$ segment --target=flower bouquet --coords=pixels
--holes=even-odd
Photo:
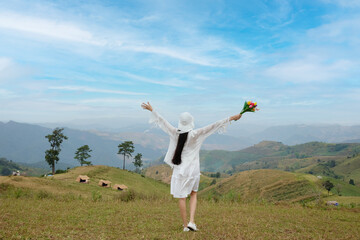
[[[254,112],[260,110],[255,107],[257,107],[257,103],[255,101],[254,103],[251,101],[245,101],[244,106],[241,112],[239,113],[242,114],[246,112]]]

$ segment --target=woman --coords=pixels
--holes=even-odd
[[[199,153],[202,144],[206,138],[217,131],[224,131],[227,125],[231,121],[241,119],[241,113],[216,122],[205,127],[194,130],[194,120],[190,113],[185,112],[181,114],[179,119],[178,128],[174,127],[153,109],[149,102],[141,104],[142,108],[151,112],[150,123],[154,123],[170,136],[170,143],[164,161],[173,168],[173,172],[171,180],[171,193],[175,198],[179,198],[179,206],[184,228],[184,231],[198,231],[194,220],[197,201],[197,194],[200,178],[200,172]],[[190,220],[187,224],[186,209],[186,199],[190,194]]]

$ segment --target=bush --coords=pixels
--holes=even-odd
[[[134,190],[130,189],[131,190],[126,190],[122,192],[118,195],[118,200],[125,202],[134,201],[135,199],[138,194],[136,194]]]
[[[46,191],[42,191],[44,190],[41,191],[36,194],[36,198],[38,199],[42,199],[51,198],[52,196],[52,194]]]
[[[57,174],[66,173],[67,171],[68,170],[63,170],[60,169],[56,170],[55,174]]]
[[[102,197],[101,193],[97,191],[93,191],[92,194],[92,201],[97,202],[101,200],[102,198]]]
[[[0,186],[0,193],[5,192],[12,187],[12,185],[7,183],[1,183]]]
[[[214,178],[210,184],[210,186],[216,184],[216,180]]]
[[[15,198],[17,199],[25,195],[25,194],[22,189],[18,188],[16,188],[13,193]]]

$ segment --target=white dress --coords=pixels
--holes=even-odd
[[[217,131],[221,133],[225,131],[226,126],[230,122],[229,118],[218,121],[205,127],[189,131],[188,137],[183,149],[181,157],[182,161],[180,165],[173,165],[172,160],[177,144],[179,134],[184,132],[179,131],[160,115],[155,111],[153,109],[149,122],[158,126],[166,133],[170,136],[170,141],[167,153],[166,153],[164,161],[173,168],[173,172],[171,180],[171,194],[176,198],[185,198],[193,191],[198,191],[198,189],[200,178],[200,170],[199,153],[202,144],[206,138]]]

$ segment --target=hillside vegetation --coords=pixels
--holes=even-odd
[[[21,174],[21,175],[32,176],[39,176],[44,174],[48,171],[47,170],[39,168],[30,167],[21,165],[21,164],[10,161],[5,158],[0,158],[0,176],[6,176],[11,175],[13,171],[15,171],[19,170]]]
[[[275,202],[280,201],[284,201],[297,202],[303,200],[313,199],[323,191],[317,183],[317,178],[310,175],[297,174],[276,170],[253,170],[239,173],[218,182],[214,185],[207,188],[200,192],[201,197],[218,199],[219,198],[228,198],[232,200],[245,202],[262,201],[262,200]]]
[[[313,142],[292,146],[287,146],[279,142],[264,141],[251,147],[238,151],[201,151],[201,161],[200,165],[202,171],[210,171],[214,172],[218,171],[230,173],[234,173],[248,170],[263,169],[275,169],[294,172],[296,171],[309,173],[315,175],[327,176],[335,178],[341,178],[347,181],[354,179],[356,184],[360,184],[360,144],[356,143],[352,143],[330,144],[318,142]]]
[[[69,172],[61,174],[57,174],[51,177],[44,177],[40,178],[34,177],[24,177],[20,176],[8,177],[0,177],[0,183],[7,188],[15,188],[13,194],[21,196],[26,195],[38,196],[43,194],[55,197],[57,196],[61,197],[84,198],[93,199],[91,198],[112,199],[118,197],[121,192],[110,188],[105,188],[98,186],[99,180],[104,180],[111,181],[112,185],[117,184],[123,184],[128,187],[131,194],[135,194],[139,197],[150,198],[169,198],[169,186],[163,183],[132,172],[112,167],[104,166],[85,166],[83,167],[79,167],[69,170]],[[90,184],[79,183],[75,181],[78,175],[87,175],[90,179]]]

